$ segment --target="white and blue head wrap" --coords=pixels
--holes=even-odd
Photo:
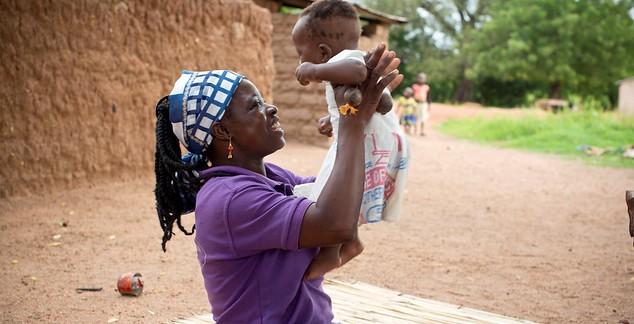
[[[198,72],[184,70],[175,84],[173,89],[168,98],[169,104],[169,116],[174,133],[182,144],[193,154],[203,154],[212,141],[211,127],[212,123],[220,120],[228,107],[235,92],[244,77],[237,73],[227,70],[202,71]]]

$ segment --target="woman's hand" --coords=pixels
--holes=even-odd
[[[357,119],[363,122],[364,124],[368,122],[373,113],[375,112],[384,89],[389,85],[398,85],[403,80],[403,76],[395,69],[399,66],[400,62],[393,51],[386,51],[385,44],[381,44],[366,55],[366,66],[368,70],[368,76],[364,82],[359,87],[362,94],[362,100],[357,114],[352,116],[342,116],[342,119]],[[335,89],[335,97],[338,105],[340,106],[346,103],[342,95],[348,87],[340,86]]]

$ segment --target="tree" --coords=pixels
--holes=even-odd
[[[474,39],[468,46],[467,50],[474,58],[474,67],[467,72],[471,78],[485,78],[490,77],[504,81],[536,82],[548,85],[550,97],[557,98],[561,97],[563,91],[600,95],[608,93],[616,80],[630,76],[634,73],[634,65],[632,58],[634,51],[634,21],[628,13],[632,8],[632,1],[604,0],[585,0],[565,1],[543,0],[507,0],[495,2],[490,11],[491,19],[485,23]]]
[[[436,76],[448,77],[452,74],[441,64],[435,64],[438,50],[434,45],[429,35],[424,32],[427,23],[417,12],[417,1],[410,0],[394,1],[364,0],[365,4],[374,9],[394,15],[405,17],[410,21],[404,25],[393,25],[390,30],[390,48],[397,51],[398,55],[402,62],[399,71],[404,74],[405,79],[400,88],[410,85],[415,81],[416,76],[419,72],[424,71],[432,75],[433,82],[440,81]]]
[[[434,84],[434,91],[436,98],[439,91],[453,91],[446,98],[461,102],[472,99],[473,89],[473,81],[466,79],[466,70],[471,67],[471,59],[464,50],[465,46],[471,38],[471,34],[480,27],[487,17],[486,13],[491,0],[410,0],[392,1],[364,0],[367,5],[378,10],[408,18],[410,22],[403,26],[393,26],[389,37],[391,45],[403,60],[403,65],[406,70],[406,81],[413,81],[417,72],[426,71]]]
[[[418,3],[421,9],[423,9],[435,24],[437,30],[439,30],[445,35],[446,39],[449,43],[450,48],[454,51],[458,70],[458,85],[453,99],[460,102],[471,100],[473,96],[473,81],[467,78],[466,71],[472,66],[472,58],[465,49],[472,39],[477,31],[488,17],[488,9],[492,0],[425,0]]]

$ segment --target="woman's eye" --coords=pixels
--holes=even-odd
[[[262,100],[260,99],[256,99],[255,104],[254,102],[253,108],[258,108],[262,106],[263,104]]]

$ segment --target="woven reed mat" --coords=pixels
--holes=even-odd
[[[324,284],[324,289],[332,299],[333,309],[336,320],[343,324],[372,323],[444,323],[451,324],[474,323],[494,323],[498,324],[535,323],[530,321],[517,319],[478,310],[409,295],[359,282],[351,283],[325,279]],[[179,324],[205,324],[214,323],[211,314],[205,314],[186,318],[179,319],[172,322]]]

